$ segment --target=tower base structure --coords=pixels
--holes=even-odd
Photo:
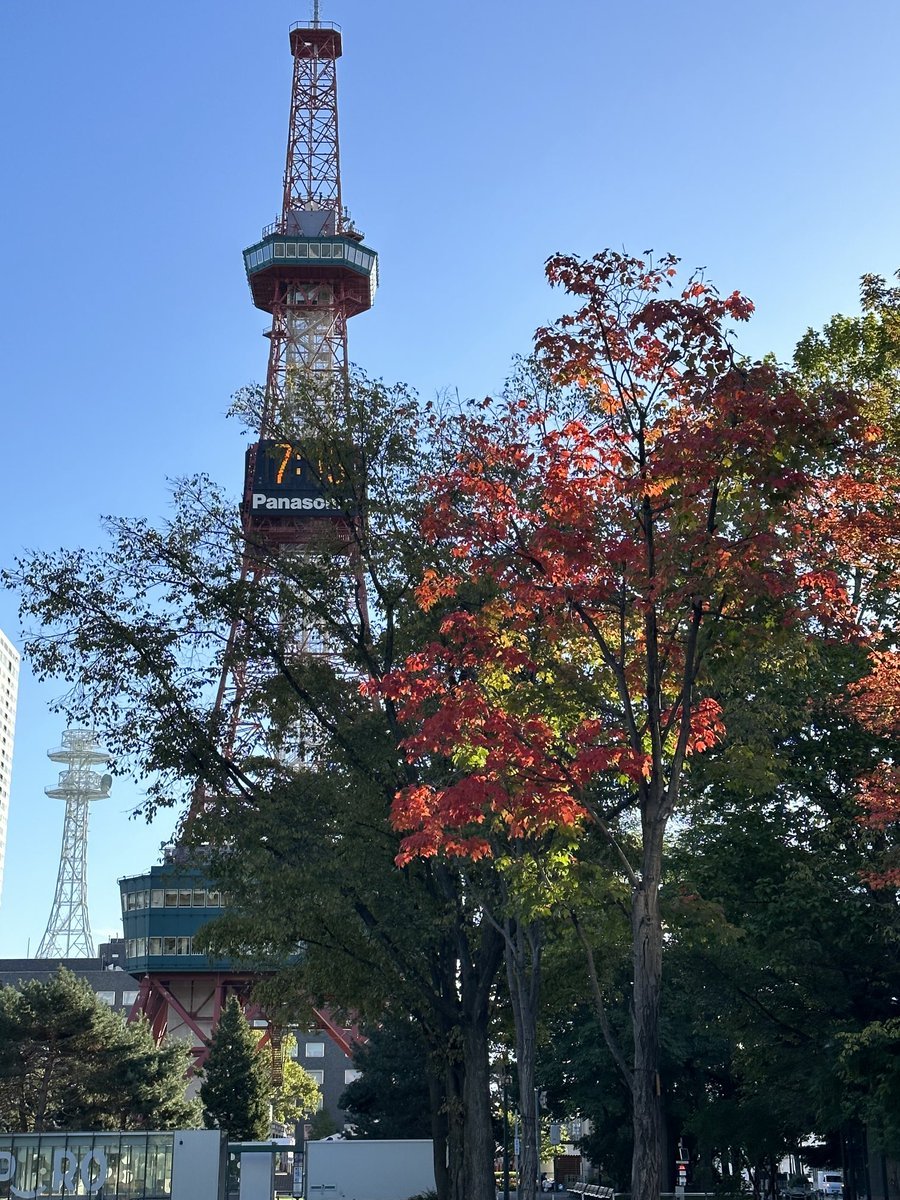
[[[203,1068],[215,1030],[229,996],[237,996],[248,1023],[261,1030],[259,1048],[271,1054],[273,1077],[277,1079],[283,1068],[282,1028],[273,1024],[253,997],[253,988],[266,974],[235,967],[228,959],[212,960],[195,946],[195,937],[206,923],[221,915],[228,898],[197,869],[179,861],[182,852],[174,848],[163,863],[142,874],[119,880],[125,941],[125,971],[140,979],[140,988],[128,1019],[146,1016],[157,1044],[169,1035],[188,1042],[192,1056],[192,1074]],[[357,1027],[344,1025],[324,1008],[308,1008],[319,1028],[324,1030],[349,1061],[360,1038]]]

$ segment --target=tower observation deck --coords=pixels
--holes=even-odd
[[[354,226],[342,201],[339,146],[336,63],[342,52],[342,35],[337,24],[315,21],[310,24],[295,24],[289,32],[293,63],[292,93],[281,214],[244,253],[244,264],[254,304],[272,316],[264,411],[258,441],[248,449],[242,515],[245,530],[270,548],[287,545],[303,545],[329,527],[338,534],[348,515],[322,488],[322,465],[313,463],[283,438],[284,428],[297,429],[293,392],[317,379],[339,385],[348,373],[347,320],[371,307],[377,286],[377,256]]]

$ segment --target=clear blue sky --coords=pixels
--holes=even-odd
[[[322,16],[343,25],[345,51],[339,74],[345,200],[381,258],[382,288],[374,309],[351,324],[351,357],[375,375],[408,381],[426,397],[445,387],[480,395],[498,387],[512,354],[527,349],[533,328],[558,313],[561,301],[544,287],[541,263],[555,250],[589,253],[604,246],[675,251],[726,289],[741,288],[757,302],[758,315],[741,339],[748,352],[788,355],[801,332],[837,311],[855,311],[858,275],[900,267],[898,120],[900,8],[893,0],[762,0],[736,5],[716,0],[480,0],[323,0]],[[290,83],[289,25],[312,14],[307,0],[159,0],[152,5],[6,0],[0,8],[0,98],[4,136],[2,345],[4,463],[0,513],[0,561],[23,549],[97,543],[100,513],[165,515],[169,478],[203,469],[238,491],[242,462],[240,431],[222,416],[235,389],[265,376],[264,316],[251,307],[240,255],[279,209]],[[60,688],[33,682],[25,669],[20,692],[5,886],[0,909],[0,957],[33,951],[50,914],[63,807],[42,794],[57,770],[44,756],[63,731],[47,703]],[[119,779],[109,800],[94,806],[90,856],[92,925],[100,937],[119,926],[116,878],[151,865],[172,819],[149,829],[126,818],[141,789]],[[21,645],[14,599],[1,596],[0,626]]]

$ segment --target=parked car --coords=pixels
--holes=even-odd
[[[812,1200],[816,1195],[816,1190],[811,1180],[803,1176],[793,1175],[780,1183],[779,1194],[782,1200]]]

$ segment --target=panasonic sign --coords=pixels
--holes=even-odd
[[[275,496],[262,492],[253,492],[251,504],[254,512],[265,510],[274,511],[312,512],[332,515],[341,515],[342,511],[338,506],[331,504],[321,495],[315,496]]]

